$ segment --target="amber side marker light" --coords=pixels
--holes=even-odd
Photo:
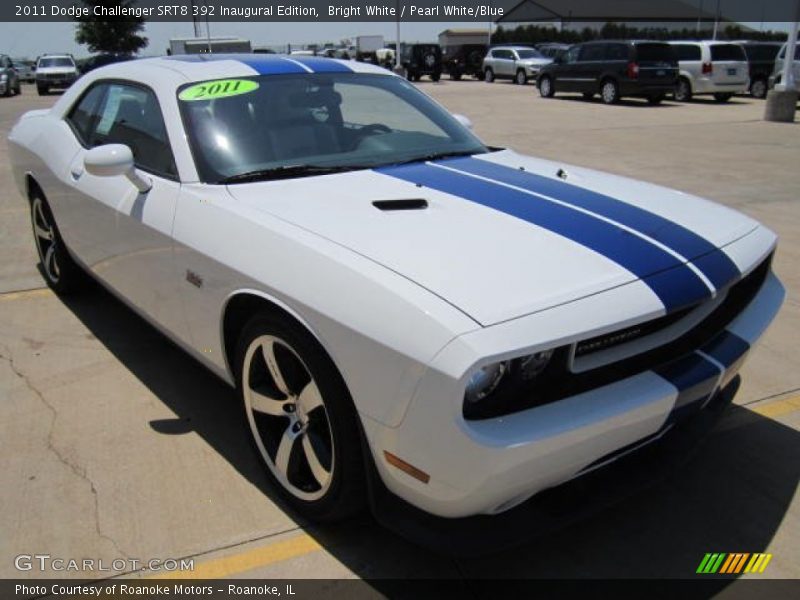
[[[384,450],[384,455],[387,462],[393,466],[422,482],[426,484],[429,482],[430,476],[426,473],[387,451]]]

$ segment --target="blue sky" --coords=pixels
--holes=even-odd
[[[211,23],[211,32],[213,36],[230,35],[248,38],[256,45],[296,44],[333,41],[361,34],[383,34],[387,40],[394,40],[395,23],[360,23],[356,22],[316,23],[265,23]],[[74,43],[74,24],[66,22],[45,23],[37,22],[18,23],[2,22],[0,26],[0,52],[17,57],[34,57],[47,52],[69,52],[78,57],[87,55],[85,48]],[[145,34],[150,40],[150,44],[143,54],[163,54],[168,44],[169,39],[175,37],[190,37],[194,34],[191,22],[179,23],[148,23]],[[488,24],[472,23],[406,23],[402,25],[402,40],[407,41],[435,41],[440,31],[452,27],[488,27]],[[764,23],[764,29],[788,30],[788,23]],[[762,23],[748,23],[752,27],[759,29]]]

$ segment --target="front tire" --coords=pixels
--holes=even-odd
[[[555,89],[552,80],[549,76],[545,76],[540,79],[538,87],[541,97],[546,98],[552,98],[555,93]]]
[[[526,85],[528,81],[527,75],[523,69],[519,69],[516,74],[515,79],[515,83],[518,85]]]
[[[266,469],[267,477],[285,500],[300,514],[316,521],[337,521],[352,515],[363,507],[365,500],[365,482],[358,417],[342,378],[321,346],[304,328],[292,321],[263,312],[253,317],[245,327],[239,340],[236,363],[237,385],[251,439]]]
[[[761,99],[766,98],[768,90],[768,85],[766,80],[762,78],[756,78],[752,83],[750,87],[750,93],[753,97]]]
[[[733,94],[729,93],[715,93],[714,96],[715,101],[719,103],[726,103],[732,98]]]
[[[41,268],[41,272],[48,286],[60,295],[66,295],[79,290],[85,282],[85,275],[81,269],[71,257],[61,236],[48,203],[41,194],[36,194],[31,199],[31,218],[33,233]]]
[[[660,105],[663,101],[665,97],[663,94],[659,94],[655,95],[652,95],[647,98],[648,102],[651,106],[655,106]]]

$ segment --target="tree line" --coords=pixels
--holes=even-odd
[[[549,42],[557,42],[570,44],[601,39],[641,39],[664,40],[697,39],[712,39],[714,29],[704,24],[702,29],[688,26],[680,30],[670,29],[656,26],[641,28],[615,23],[606,23],[601,29],[586,27],[581,30],[566,29],[562,30],[552,26],[534,25],[520,25],[512,29],[499,26],[492,36],[492,44],[511,43],[533,44]],[[729,40],[786,41],[788,36],[785,32],[765,31],[746,31],[738,25],[729,24],[719,28],[717,39]]]

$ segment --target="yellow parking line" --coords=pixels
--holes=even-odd
[[[54,292],[48,288],[38,288],[34,289],[4,293],[0,293],[0,301],[10,301],[38,297],[42,297],[50,295]]]
[[[188,571],[165,572],[148,577],[148,579],[214,579],[228,577],[274,563],[311,553],[320,549],[319,543],[306,533],[289,539],[256,548],[237,554],[195,564],[194,570]]]
[[[762,404],[751,408],[752,411],[760,415],[770,418],[774,418],[791,413],[800,409],[800,396],[795,396]]]

